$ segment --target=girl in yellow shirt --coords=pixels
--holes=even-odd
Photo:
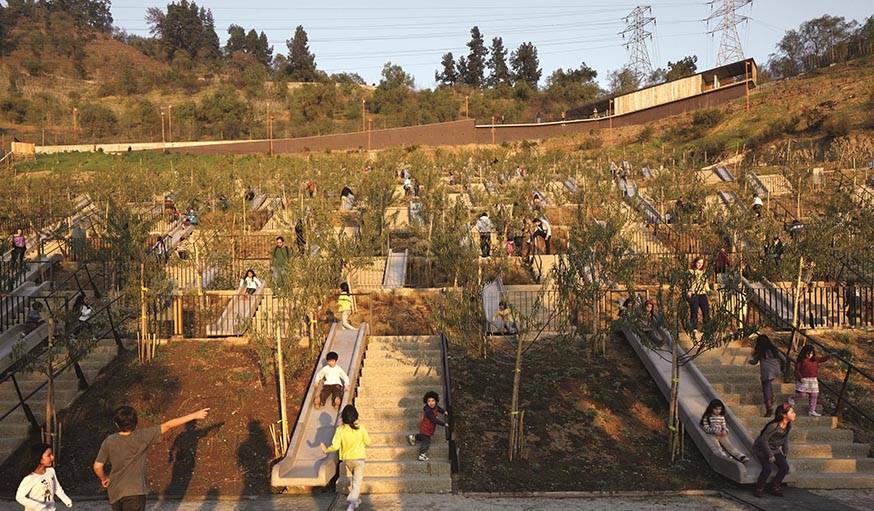
[[[326,447],[324,443],[320,443],[320,447],[325,454],[339,451],[339,458],[352,473],[352,483],[347,500],[348,506],[346,511],[354,511],[360,504],[360,490],[364,475],[365,461],[365,447],[371,445],[371,440],[366,429],[358,424],[359,415],[354,405],[346,405],[341,413],[342,425],[336,430],[330,447]]]

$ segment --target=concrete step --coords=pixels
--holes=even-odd
[[[434,374],[433,370],[429,373],[424,371],[420,374],[407,374],[405,373],[397,374],[393,371],[371,369],[371,372],[362,375],[359,379],[359,392],[362,388],[373,387],[393,387],[395,390],[386,395],[417,395],[417,393],[410,393],[408,387],[420,387],[427,386],[442,390],[443,386],[443,380],[440,375]],[[388,389],[382,388],[381,391],[384,392]]]
[[[367,428],[368,432],[381,433],[396,433],[401,432],[405,434],[410,434],[417,433],[419,429],[420,418],[411,416],[377,419],[362,421],[362,424]],[[440,427],[434,435],[444,435]]]
[[[435,358],[442,358],[442,350],[438,347],[433,347],[429,345],[412,347],[400,347],[384,345],[369,345],[366,352],[366,357],[377,356],[404,355],[413,353],[420,357],[429,356]]]
[[[749,404],[733,405],[726,403],[735,415],[742,419],[749,417],[757,417],[762,416],[765,410],[763,404]],[[805,403],[795,408],[798,416],[798,417],[807,416],[808,407]],[[785,402],[788,397],[783,395],[782,402],[780,396],[776,396],[775,403]],[[818,411],[822,412],[822,406],[818,405]]]
[[[874,488],[874,472],[850,473],[805,473],[793,474],[790,472],[788,479],[793,485],[801,488],[814,489],[853,489]]]
[[[361,371],[362,377],[374,375],[384,380],[395,381],[406,378],[439,377],[442,370],[436,367],[420,366],[401,366],[393,367],[389,373],[385,367],[370,367],[365,363]]]
[[[829,428],[812,427],[808,428],[793,428],[791,435],[791,442],[814,443],[853,442],[854,435],[852,430],[837,428]]]
[[[413,395],[409,395],[401,398],[395,397],[380,396],[366,397],[360,397],[356,398],[355,404],[360,410],[373,409],[396,408],[408,409],[409,408],[417,409],[421,412],[424,405],[422,401],[423,396]]]
[[[695,361],[697,365],[726,365],[740,367],[748,367],[754,369],[757,373],[759,370],[758,366],[748,364],[749,354],[733,356],[732,355],[714,356],[705,356],[706,354],[696,358]]]
[[[793,434],[798,430],[810,428],[837,428],[838,424],[838,419],[832,416],[812,417],[799,415],[796,420],[793,426]],[[769,418],[754,416],[748,416],[746,417],[739,417],[739,419],[751,434],[755,438],[766,424],[773,419]]]
[[[447,477],[407,476],[399,477],[383,476],[369,477],[365,475],[361,489],[361,494],[394,493],[450,493],[452,489],[451,479]],[[345,476],[338,480],[337,488],[340,493],[348,494],[349,481]]]
[[[416,461],[418,454],[418,447],[407,444],[406,446],[372,446],[367,448],[367,461]],[[448,461],[448,443],[432,445],[429,451],[429,455],[432,459]]]
[[[440,335],[411,335],[389,336],[377,336],[369,336],[369,343],[374,342],[388,343],[395,342],[436,342],[439,346],[440,340]]]
[[[421,418],[422,414],[422,410],[419,408],[403,408],[395,407],[393,408],[359,408],[360,417],[363,421],[402,418],[416,417]]]
[[[733,409],[737,406],[750,404],[763,405],[763,397],[760,388],[758,393],[728,394],[722,394],[721,399],[725,404]],[[791,392],[786,393],[782,392],[774,392],[774,403],[780,403],[787,402],[790,398],[794,396],[794,386]],[[802,410],[806,413],[808,409],[806,398],[802,400],[796,408],[796,412],[801,412]]]
[[[28,432],[29,428],[29,424],[23,412],[19,409],[14,412],[0,423],[0,439],[4,440],[10,440],[16,437],[24,437]]]
[[[423,357],[399,355],[392,357],[372,357],[368,355],[365,359],[363,367],[372,368],[381,368],[394,370],[394,368],[405,367],[438,368],[442,367],[442,359],[435,359],[428,357]]]
[[[806,443],[794,442],[790,440],[790,457],[809,458],[866,458],[869,454],[870,450],[870,446],[866,444],[847,442],[819,443]]]
[[[374,433],[368,427],[368,432],[374,446],[394,446],[398,447],[405,446],[409,446],[407,439],[407,434],[414,434],[418,432],[418,426],[409,431],[388,432],[380,433]],[[441,431],[436,431],[431,440],[432,446],[447,442],[445,433]]]
[[[759,383],[760,379],[758,371],[748,374],[733,371],[729,371],[716,373],[709,373],[702,370],[703,375],[707,378],[711,385],[722,384],[747,384],[752,382]],[[727,366],[729,369],[731,366]]]
[[[718,383],[712,384],[713,388],[722,396],[730,394],[744,394],[757,395],[761,400],[762,391],[761,384],[758,380],[754,382],[734,383]],[[790,395],[794,393],[795,387],[794,383],[784,383],[780,382],[772,382],[772,387],[774,392],[786,395]]]
[[[809,457],[799,458],[792,456],[790,460],[791,472],[802,473],[845,473],[868,472],[874,472],[874,458],[825,458]]]
[[[421,400],[425,393],[429,391],[434,391],[441,395],[443,394],[443,383],[441,378],[410,378],[393,382],[383,382],[375,377],[371,380],[368,380],[360,379],[356,399],[368,397],[383,397],[389,395],[396,395],[409,396]]]
[[[433,459],[428,462],[414,461],[375,461],[368,459],[366,463],[365,474],[365,479],[372,477],[383,477],[390,476],[394,477],[413,476],[418,476],[431,477],[435,476],[450,477],[451,467],[449,460],[441,460]],[[341,474],[345,470],[341,464]],[[347,478],[349,474],[344,474]]]

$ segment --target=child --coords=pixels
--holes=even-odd
[[[777,465],[778,470],[771,482],[769,489],[770,493],[783,497],[781,483],[790,470],[787,459],[789,450],[789,435],[792,425],[796,418],[796,414],[791,404],[787,403],[777,407],[774,417],[762,430],[754,443],[754,451],[763,468],[757,480],[754,493],[756,497],[763,497],[765,486],[772,469],[771,464]]]
[[[507,335],[515,333],[517,332],[516,324],[513,317],[513,312],[507,303],[507,302],[503,300],[499,302],[499,309],[497,310],[492,318],[492,323],[502,332]],[[500,318],[500,325],[497,323]]]
[[[330,447],[326,447],[324,443],[320,443],[320,449],[326,454],[332,452],[339,451],[339,458],[352,473],[352,482],[347,499],[348,506],[346,511],[352,511],[358,508],[361,502],[359,496],[364,474],[366,455],[366,447],[372,443],[367,430],[358,424],[359,414],[353,405],[346,405],[341,413],[342,425],[336,430]]]
[[[795,369],[796,381],[795,396],[793,402],[800,400],[804,393],[808,394],[809,400],[809,416],[818,417],[821,415],[816,412],[816,407],[818,395],[818,376],[819,364],[828,360],[829,355],[816,356],[815,350],[813,345],[808,344],[801,349],[797,359]]]
[[[705,433],[709,434],[708,438],[715,442],[728,457],[735,459],[743,463],[747,463],[749,458],[736,449],[730,441],[728,437],[729,432],[724,414],[725,407],[722,401],[714,398],[709,404],[702,417],[700,423]]]
[[[770,417],[773,412],[773,390],[772,383],[773,379],[782,374],[785,363],[785,356],[777,350],[767,335],[759,335],[756,340],[753,357],[748,362],[752,365],[760,364],[760,374],[765,410],[764,417]]]
[[[251,295],[254,295],[257,290],[262,286],[262,281],[257,277],[253,269],[249,269],[241,280],[239,285],[241,289],[241,294],[245,293],[246,298]]]
[[[341,317],[341,325],[343,329],[350,330],[354,330],[355,328],[349,321],[349,316],[351,315],[353,307],[353,302],[348,283],[343,282],[340,286],[340,293],[338,299],[338,311]]]
[[[317,385],[324,380],[320,394],[315,399],[315,408],[319,408],[322,402],[323,404],[330,395],[333,406],[340,408],[344,387],[348,386],[350,379],[342,367],[337,366],[338,356],[337,352],[329,352],[326,357],[327,365],[321,368],[316,376],[315,385]]]
[[[25,511],[50,511],[56,509],[54,497],[57,495],[67,508],[71,508],[73,504],[70,498],[66,495],[57,478],[55,471],[52,467],[54,459],[52,447],[44,443],[38,443],[31,448],[30,452],[32,461],[36,468],[29,474],[23,478],[16,492],[16,501],[24,506]]]
[[[442,408],[438,406],[439,397],[437,393],[433,391],[429,391],[424,395],[423,402],[425,405],[423,408],[423,415],[419,427],[419,433],[408,435],[408,441],[411,445],[415,445],[416,441],[420,442],[418,461],[429,461],[428,451],[430,447],[431,439],[436,429],[437,424],[448,428],[449,424],[446,419],[448,414]]]

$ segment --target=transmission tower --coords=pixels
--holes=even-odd
[[[626,41],[624,45],[629,54],[628,68],[632,70],[640,81],[644,81],[652,71],[652,67],[647,46],[647,39],[652,39],[652,33],[646,27],[651,24],[655,24],[655,17],[651,16],[651,6],[638,6],[622,19],[626,24],[626,28],[618,34]]]
[[[751,4],[753,0],[713,0],[708,2],[711,7],[711,14],[706,20],[709,27],[711,21],[719,20],[715,28],[708,31],[709,34],[720,33],[720,42],[716,65],[718,66],[742,60],[744,56],[737,27],[741,23],[747,21],[749,17],[738,14],[737,11],[746,5]]]

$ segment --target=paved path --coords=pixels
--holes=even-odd
[[[364,501],[359,509],[363,511],[405,511],[409,510],[458,511],[542,511],[575,510],[598,511],[697,511],[702,510],[727,511],[746,511],[752,509],[730,500],[717,497],[697,496],[615,497],[557,499],[535,498],[470,498],[458,495],[406,494],[364,496]],[[247,499],[195,501],[149,501],[146,511],[275,511],[283,510],[304,511],[328,511],[334,496],[327,494],[316,496],[282,496]],[[74,508],[78,511],[102,511],[109,508],[105,501],[74,501]],[[14,502],[0,501],[0,511],[20,511],[21,507]],[[346,508],[342,499],[333,509],[341,511]],[[58,509],[66,509],[60,503]]]

